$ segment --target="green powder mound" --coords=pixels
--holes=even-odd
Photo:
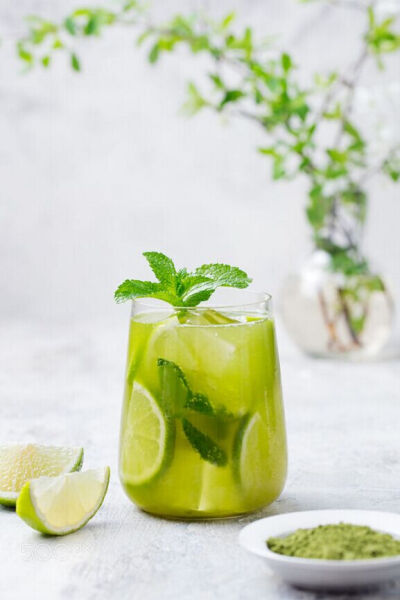
[[[284,538],[268,538],[267,543],[268,548],[275,553],[294,557],[335,560],[350,560],[369,559],[400,555],[400,541],[389,534],[378,532],[367,526],[354,525],[345,523],[323,525],[309,529],[299,529]]]

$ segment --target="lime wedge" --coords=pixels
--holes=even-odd
[[[2,444],[0,448],[0,504],[15,506],[18,495],[23,485],[29,480],[43,475],[54,476],[81,469],[83,459],[83,448],[77,447],[65,447],[47,446],[36,444]]]
[[[122,450],[120,459],[121,475],[123,480],[130,485],[138,486],[146,484],[154,480],[164,469],[169,463],[172,457],[175,430],[172,419],[164,415],[158,403],[152,394],[135,380],[133,387],[126,421],[122,436]]]
[[[270,460],[269,437],[267,428],[258,414],[245,416],[239,428],[234,440],[233,453],[233,466],[235,478],[237,479],[245,493],[251,492],[252,495],[257,495],[257,490],[262,491],[265,487],[265,483],[266,471]]]
[[[52,535],[65,535],[81,529],[96,513],[102,504],[107,491],[110,475],[109,467],[81,472],[65,474],[55,477],[40,477],[27,482],[23,487],[17,500],[16,513],[29,525],[40,532]]]

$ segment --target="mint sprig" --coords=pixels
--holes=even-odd
[[[180,417],[183,413],[189,398],[191,398],[192,394],[185,376],[179,366],[173,362],[162,358],[158,358],[157,363],[161,388],[161,404],[165,413],[173,417]]]
[[[161,397],[162,406],[167,413],[176,417],[181,417],[185,410],[190,410],[214,417],[217,414],[207,397],[201,393],[193,393],[189,385],[187,379],[182,370],[176,363],[162,358],[158,358],[157,363],[159,370],[159,375],[162,392]]]
[[[198,429],[188,420],[185,417],[182,421],[183,430],[188,440],[192,446],[200,455],[203,459],[217,466],[221,467],[227,465],[227,456],[223,449],[218,446],[207,434],[205,434]]]
[[[193,393],[181,368],[176,363],[159,357],[157,363],[159,370],[161,389],[161,405],[166,415],[173,418],[181,419],[182,427],[186,437],[192,447],[203,459],[215,465],[220,466],[226,465],[228,459],[225,451],[209,436],[193,425],[187,418],[196,413],[219,420],[219,412],[213,407],[208,398],[203,393]]]
[[[244,271],[236,267],[224,264],[205,264],[190,272],[184,268],[177,270],[172,260],[161,252],[144,252],[143,254],[159,282],[145,281],[131,279],[124,281],[117,289],[115,293],[115,300],[119,303],[138,298],[156,298],[177,307],[193,307],[204,301],[208,300],[218,287],[246,288],[252,281]]]

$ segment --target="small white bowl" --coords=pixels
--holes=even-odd
[[[310,511],[289,513],[260,519],[244,527],[239,534],[239,543],[247,550],[265,558],[269,567],[286,582],[295,586],[312,589],[340,590],[378,585],[400,577],[400,556],[384,558],[347,561],[337,560],[306,559],[286,556],[275,553],[268,549],[266,540],[271,537],[285,536],[299,528],[311,528],[316,526],[343,522],[358,525],[366,525],[376,530],[390,534],[400,539],[400,514],[373,511],[351,510],[316,510]]]

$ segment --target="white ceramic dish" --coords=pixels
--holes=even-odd
[[[339,590],[378,585],[400,577],[400,557],[347,561],[342,561],[298,558],[285,556],[274,553],[268,549],[266,542],[267,538],[287,535],[299,528],[310,528],[319,525],[330,524],[342,522],[369,526],[374,529],[390,534],[400,539],[400,514],[373,511],[351,510],[317,510],[311,511],[289,513],[260,519],[243,528],[239,536],[239,543],[249,551],[265,558],[269,567],[286,582],[299,587],[314,589]]]

